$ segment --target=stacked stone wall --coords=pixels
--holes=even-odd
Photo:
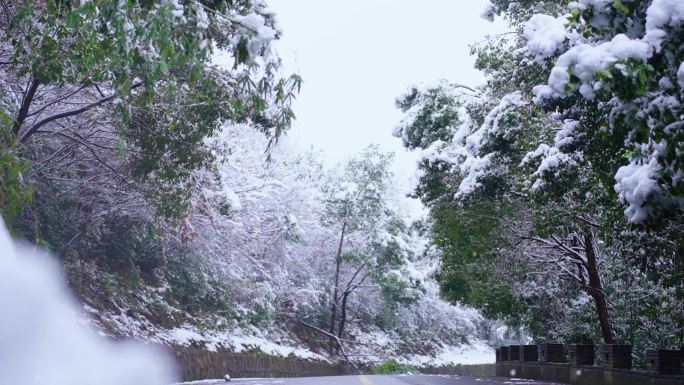
[[[213,352],[198,348],[188,347],[173,347],[172,350],[179,368],[182,379],[186,381],[223,378],[228,373],[232,378],[263,377],[291,377],[314,376],[325,376],[343,374],[347,372],[345,368],[322,361],[311,361],[289,357],[279,357],[256,353],[237,353],[221,350]]]

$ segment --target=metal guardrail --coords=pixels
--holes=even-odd
[[[504,346],[496,349],[496,375],[555,381],[571,384],[604,385],[684,385],[683,354],[682,350],[650,350],[646,352],[647,370],[632,370],[632,347],[628,345],[602,345],[599,351],[595,344],[571,344],[566,346],[562,344],[546,343],[537,345],[520,345]],[[597,361],[596,352],[601,352],[601,357]]]
[[[594,366],[597,361],[595,356],[596,348],[595,344],[572,344],[565,346],[561,344],[545,343],[537,345],[514,345],[501,347],[496,349],[496,362],[529,362],[552,363],[568,363],[572,366]],[[683,362],[684,354],[682,350],[661,350],[648,350],[646,354],[647,372],[665,375],[684,375]],[[608,368],[632,369],[632,349],[631,345],[615,344],[601,345],[601,366]]]

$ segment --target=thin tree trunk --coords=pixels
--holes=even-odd
[[[351,293],[351,291],[345,291],[343,294],[341,307],[340,322],[339,320],[338,330],[337,334],[338,338],[342,338],[346,324],[347,313],[346,308],[347,310],[347,302],[348,298]]]
[[[358,275],[365,267],[367,263],[362,263],[358,268],[352,276],[347,284],[344,292],[342,298],[340,320],[338,324],[338,329],[337,336],[341,339],[343,335],[346,326],[347,320],[347,312],[348,298],[352,293],[360,284],[364,282],[368,275],[363,276],[356,285],[352,285],[354,281]]]
[[[332,335],[335,335],[335,325],[337,321],[337,307],[339,287],[339,279],[340,273],[341,259],[342,247],[344,239],[347,224],[346,221],[343,224],[336,257],[335,261],[336,265],[333,294],[331,306],[331,317],[329,329],[329,333]],[[329,346],[329,350],[332,354],[335,348],[335,340],[330,337]]]
[[[606,344],[615,344],[616,342],[610,321],[609,313],[598,269],[596,254],[594,247],[593,236],[590,230],[586,230],[584,236],[585,248],[585,252],[587,260],[587,267],[589,279],[589,284],[587,290],[594,300],[603,338]]]
[[[40,82],[34,78],[31,82],[22,100],[22,103],[19,110],[16,118],[13,124],[12,131],[15,137],[18,137],[19,132],[27,116],[32,102]]]

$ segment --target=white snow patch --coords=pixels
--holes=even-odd
[[[565,24],[567,19],[562,16],[557,18],[547,15],[539,14],[535,14],[526,24],[523,35],[527,42],[527,47],[530,53],[535,56],[536,61],[542,62],[549,57],[556,53],[566,39],[566,35]]]
[[[495,360],[495,354],[494,349],[482,342],[478,341],[471,344],[465,344],[457,346],[447,345],[443,345],[438,352],[435,357],[412,355],[398,361],[407,363],[418,367],[427,366],[438,366],[461,365],[482,364],[493,363]]]
[[[649,208],[646,203],[647,199],[655,193],[661,191],[656,179],[661,170],[660,166],[654,156],[648,163],[640,164],[633,162],[619,169],[615,176],[616,183],[614,187],[621,200],[629,205],[625,210],[625,214],[630,222],[638,224],[647,219],[649,215]]]
[[[209,28],[210,24],[209,16],[208,15],[205,11],[201,4],[198,3],[195,8],[197,15],[197,27],[204,30]]]
[[[653,0],[646,13],[646,33],[643,40],[650,44],[658,51],[660,51],[663,40],[667,34],[664,30],[668,25],[674,27],[684,22],[684,1],[680,0]]]
[[[586,44],[580,44],[571,48],[559,57],[556,65],[551,71],[547,85],[538,86],[533,89],[535,96],[535,101],[539,102],[546,98],[563,96],[566,92],[566,87],[570,80],[568,70],[572,67],[573,73],[580,79],[581,85],[580,92],[586,99],[594,99],[594,88],[592,84],[595,78],[596,72],[607,68],[622,60],[632,59],[645,61],[651,56],[651,46],[643,41],[631,39],[623,34],[618,34],[611,40],[596,45]]]
[[[546,186],[546,179],[559,176],[562,167],[575,164],[575,160],[572,155],[561,151],[557,146],[550,146],[542,142],[535,150],[527,153],[523,158],[520,164],[522,166],[529,165],[536,161],[539,162],[536,170],[532,175],[532,179],[535,180],[531,187],[534,191]],[[576,122],[570,121],[565,124],[561,130],[556,136],[556,140],[565,145],[572,142],[568,139],[574,139],[571,136],[567,137],[568,131],[574,128]]]
[[[576,139],[576,133],[575,131],[580,122],[573,120],[566,120],[559,131],[555,134],[554,143],[555,147],[561,148],[561,147],[570,145],[574,143]]]
[[[286,357],[293,356],[304,359],[323,361],[328,361],[325,357],[315,353],[303,347],[293,346],[283,343],[277,343],[273,341],[273,337],[263,335],[260,330],[253,328],[245,329],[238,327],[230,331],[223,332],[213,331],[207,331],[203,332],[191,325],[184,325],[183,327],[175,328],[168,331],[162,332],[160,337],[163,342],[167,344],[189,345],[193,342],[202,344],[210,351],[216,351],[221,347],[230,347],[232,351],[239,353],[252,350],[258,350],[269,355]]]
[[[249,43],[247,45],[249,53],[252,58],[256,58],[264,47],[267,47],[276,37],[276,31],[272,28],[266,25],[266,22],[263,16],[255,13],[253,13],[246,15],[237,15],[233,16],[233,21],[247,29],[250,33]]]
[[[681,88],[684,88],[684,62],[682,63],[681,63],[677,73],[677,79],[678,83]]]
[[[182,23],[186,22],[184,15],[184,5],[180,4],[179,0],[163,0],[161,3],[162,5],[170,7],[172,16],[177,20]]]

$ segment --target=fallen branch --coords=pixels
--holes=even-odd
[[[307,327],[324,335],[334,340],[342,355],[347,363],[351,365],[358,374],[362,374],[359,368],[350,360],[348,355],[347,355],[342,342],[354,343],[354,341],[345,340],[318,327],[302,320],[285,313],[280,313],[280,314],[293,321],[303,326]]]

